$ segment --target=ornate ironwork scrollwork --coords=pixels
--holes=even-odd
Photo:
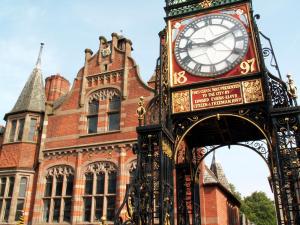
[[[260,36],[264,39],[263,40],[267,41],[267,43],[268,47],[263,47],[262,50],[263,56],[266,62],[266,58],[271,57],[270,62],[270,66],[276,70],[278,75],[280,79],[282,79],[281,74],[279,67],[274,51],[271,41],[272,40],[261,32],[259,31]]]
[[[276,162],[277,166],[275,167],[276,171],[275,172],[276,178],[275,182],[277,186],[277,191],[280,197],[280,201],[278,201],[283,207],[282,213],[285,219],[291,223],[289,224],[299,224],[300,220],[300,215],[298,210],[300,206],[299,198],[298,197],[299,187],[297,188],[299,184],[300,176],[299,178],[300,170],[300,147],[299,149],[300,141],[300,135],[299,131],[300,123],[298,115],[283,115],[273,119],[274,127],[276,130],[276,149],[275,153],[273,157]]]
[[[242,142],[231,145],[234,146],[242,146],[250,149],[259,154],[265,161],[268,165],[269,155],[270,153],[268,149],[268,145],[266,140],[257,140],[259,141],[254,141]],[[226,145],[215,145],[213,146],[206,146],[202,148],[201,149],[201,157],[200,162],[208,155],[218,149],[224,147],[226,147]]]
[[[290,107],[292,106],[292,101],[289,96],[287,90],[286,84],[282,81],[270,75],[268,76],[269,88],[271,96],[272,104],[273,108],[277,108]]]

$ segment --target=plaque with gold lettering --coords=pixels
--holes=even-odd
[[[261,102],[264,101],[264,97],[263,92],[261,81],[260,79],[255,79],[239,82],[229,83],[225,84],[193,89],[182,91],[174,92],[172,93],[173,101],[173,113],[180,113],[192,111],[196,111],[224,107]]]

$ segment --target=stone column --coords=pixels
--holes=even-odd
[[[127,155],[126,151],[126,147],[122,145],[123,146],[119,146],[119,166],[117,180],[117,195],[116,204],[116,208],[119,208],[121,205],[124,199],[126,191],[127,173],[125,166],[125,160]],[[123,212],[122,213],[123,215]]]
[[[72,217],[71,215],[72,220],[72,224],[79,223],[77,222],[82,222],[83,218],[83,201],[82,197],[84,193],[84,178],[82,172],[81,163],[82,165],[82,153],[80,152],[78,152],[74,177],[73,197],[72,204]]]

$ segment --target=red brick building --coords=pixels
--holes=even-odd
[[[109,42],[103,37],[99,37],[99,48],[94,55],[90,49],[86,49],[84,66],[80,69],[71,87],[69,82],[59,74],[48,77],[44,87],[41,69],[41,54],[13,109],[5,115],[6,127],[0,127],[0,224],[16,224],[24,209],[25,224],[99,224],[99,220],[103,217],[107,218],[108,222],[113,220],[115,210],[120,205],[125,193],[125,186],[129,182],[131,173],[135,168],[135,156],[131,150],[133,145],[137,140],[136,127],[138,123],[136,112],[139,97],[143,95],[146,103],[155,95],[151,84],[146,84],[141,80],[138,67],[135,61],[131,56],[132,44],[130,40],[113,33],[112,38]],[[201,198],[202,212],[204,224],[219,225],[238,225],[239,203],[231,193],[225,176],[217,163],[213,163],[211,169],[206,168],[203,180],[203,192],[205,197]]]

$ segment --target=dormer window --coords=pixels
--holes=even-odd
[[[11,142],[22,141],[24,128],[25,118],[21,118],[23,119],[15,119],[11,121],[11,126],[9,136],[9,142]]]
[[[93,93],[90,97],[88,108],[87,123],[87,130],[89,134],[101,132],[106,132],[120,130],[121,101],[119,91],[116,89],[109,88],[111,89],[102,89],[97,91]]]
[[[22,118],[13,118],[9,120],[8,125],[8,132],[6,137],[6,141],[7,143],[20,142],[34,142],[38,139],[36,134],[38,122],[38,118],[33,115],[27,115]]]

